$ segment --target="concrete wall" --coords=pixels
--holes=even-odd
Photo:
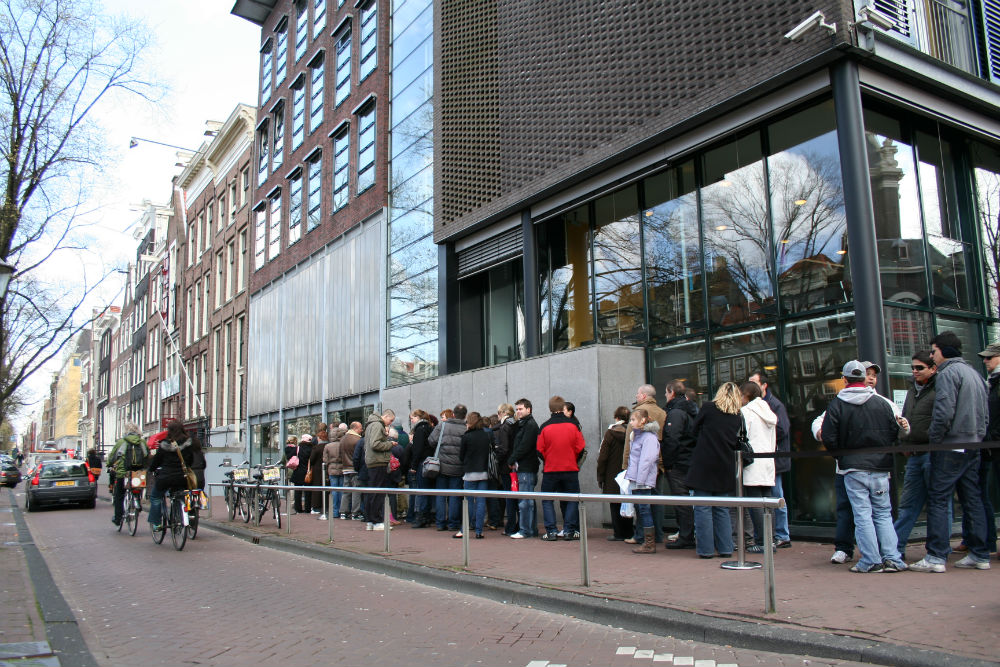
[[[382,390],[382,407],[393,409],[405,424],[404,416],[417,407],[433,414],[459,403],[485,414],[493,414],[499,404],[527,398],[532,402],[534,415],[540,425],[548,418],[548,399],[555,394],[575,403],[589,455],[580,472],[581,490],[586,493],[597,493],[596,466],[600,443],[617,407],[634,405],[636,389],[646,382],[645,348],[594,345],[487,368],[445,376],[422,382]],[[597,525],[611,521],[608,504],[588,508],[590,524]]]

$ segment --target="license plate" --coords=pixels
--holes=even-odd
[[[54,486],[74,486],[77,484],[73,481],[57,481],[59,482],[55,482]]]

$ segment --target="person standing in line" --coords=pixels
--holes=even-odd
[[[1000,448],[985,448],[980,451],[979,482],[980,494],[984,508],[984,519],[986,527],[986,549],[991,553],[997,551],[997,534],[993,503],[989,491],[990,476],[1000,484]],[[985,441],[1000,441],[1000,343],[992,343],[977,355],[982,359],[988,375],[988,420]],[[963,537],[969,530],[967,518],[963,517]]]
[[[294,455],[298,457],[299,465],[293,470],[290,482],[293,486],[302,487],[308,486],[305,480],[308,471],[312,450],[312,435],[305,433],[300,436],[298,445]],[[296,514],[310,514],[312,507],[312,491],[294,490],[294,506],[292,512]]]
[[[342,455],[341,444],[347,430],[345,425],[341,425],[334,428],[330,440],[324,447],[322,461],[325,466],[329,487],[344,487],[344,459]],[[328,514],[321,515],[320,520],[333,519],[339,515],[343,491],[330,491]]]
[[[626,472],[626,477],[630,485],[630,494],[638,496],[650,496],[655,489],[660,451],[659,426],[655,420],[651,420],[647,411],[640,408],[633,411],[630,416],[633,438],[630,449],[629,463]],[[633,549],[633,553],[646,554],[656,552],[651,504],[636,502],[635,507],[643,539],[641,546]]]
[[[758,384],[749,381],[740,386],[744,404],[741,410],[749,443],[755,453],[773,453],[776,449],[776,438],[778,418],[762,396],[762,392]],[[775,458],[755,458],[753,462],[743,467],[742,478],[744,497],[771,497],[775,478]],[[764,548],[775,550],[776,545],[763,543],[763,509],[752,507],[749,511],[755,538],[754,544],[745,549],[750,553],[764,553]]]
[[[942,332],[931,340],[932,357],[937,367],[935,400],[928,435],[930,444],[955,445],[955,449],[931,452],[928,493],[926,557],[910,565],[910,569],[919,572],[945,573],[947,558],[951,551],[948,506],[954,493],[958,493],[964,514],[969,520],[966,542],[968,554],[954,564],[957,568],[984,570],[990,569],[989,552],[985,544],[986,534],[985,517],[978,476],[980,454],[978,449],[956,448],[964,444],[982,441],[985,436],[989,413],[987,385],[983,378],[961,358],[961,340],[952,332]]]
[[[440,441],[438,457],[441,463],[441,469],[436,481],[436,488],[443,490],[457,490],[462,488],[463,484],[462,476],[463,472],[460,456],[462,436],[467,429],[465,421],[468,414],[467,406],[458,403],[453,410],[442,411],[442,416],[449,414],[453,416],[443,419],[432,431],[429,438],[431,444],[437,449]],[[457,496],[443,496],[436,497],[436,522],[438,531],[459,531],[461,523],[461,498]]]
[[[314,436],[314,443],[310,457],[309,465],[311,470],[310,485],[315,487],[324,486],[323,459],[325,448],[329,441],[328,427],[326,423],[321,422],[316,425],[316,432]],[[313,491],[311,502],[312,508],[310,513],[325,519],[324,502],[324,493],[320,491]]]
[[[354,464],[354,450],[361,439],[362,427],[360,423],[356,421],[351,423],[342,439],[340,448],[343,461],[342,471],[344,478],[344,487],[353,488],[359,487],[358,472]],[[363,520],[362,493],[355,491],[346,491],[343,496],[340,508],[340,518],[344,520]]]
[[[411,462],[410,471],[412,478],[411,487],[421,489],[434,488],[434,480],[425,480],[423,476],[422,467],[424,460],[434,452],[434,448],[430,445],[429,436],[432,430],[428,415],[424,410],[416,409],[410,413],[411,429]],[[431,523],[430,505],[432,497],[424,495],[416,495],[413,500],[414,508],[414,521],[411,527],[416,529],[425,527]]]
[[[776,433],[776,452],[781,453],[791,452],[791,427],[786,407],[773,391],[769,377],[764,371],[758,370],[747,379],[755,383],[761,388],[763,398],[777,418]],[[777,548],[791,548],[787,506],[776,509],[774,513],[774,541]],[[785,498],[783,487],[783,474],[790,472],[791,466],[791,458],[778,456],[774,460],[775,476],[774,485],[770,488],[772,498]],[[755,540],[759,545],[764,536],[755,534]]]
[[[511,470],[508,462],[513,449],[513,444],[517,429],[514,406],[508,403],[501,403],[497,409],[497,416],[500,423],[496,430],[497,464],[499,469],[501,489],[508,492],[512,490]],[[516,499],[510,498],[505,501],[505,520],[503,534],[509,537],[519,530],[518,509],[518,503]]]
[[[477,411],[468,413],[466,421],[467,431],[461,436],[459,457],[463,468],[462,480],[465,489],[475,491],[488,490],[488,462],[491,440],[491,435],[485,428],[487,423]],[[486,513],[486,499],[482,497],[470,497],[468,501],[471,523],[476,539],[483,539]],[[453,537],[462,538],[463,534],[460,530]]]
[[[366,423],[364,435],[364,460],[368,473],[368,486],[375,488],[387,488],[389,479],[388,467],[393,443],[389,438],[389,429],[395,417],[394,411],[386,408],[381,416],[376,413],[371,414]],[[365,495],[365,513],[369,530],[381,531],[391,529],[388,524],[390,517],[385,517],[385,493],[371,493]]]
[[[545,462],[541,488],[543,493],[580,493],[578,458],[585,446],[581,431],[563,412],[565,400],[558,395],[549,399],[550,418],[540,428],[536,446],[539,456]],[[566,540],[579,539],[578,511],[579,503],[575,501],[566,502],[563,512],[563,535]],[[546,532],[541,538],[546,541],[558,540],[554,501],[542,500],[543,518]]]
[[[903,416],[908,420],[911,429],[909,434],[900,433],[899,442],[906,460],[901,498],[893,526],[897,536],[897,547],[904,560],[906,546],[913,528],[927,501],[927,491],[930,472],[930,452],[905,452],[906,445],[928,445],[928,433],[936,394],[935,385],[936,367],[928,351],[919,351],[911,357],[912,385],[908,388],[903,408]]]
[[[664,475],[671,495],[689,495],[689,490],[684,483],[684,478],[688,472],[692,455],[696,442],[693,432],[694,422],[698,413],[698,408],[694,401],[688,399],[683,382],[674,379],[666,385],[665,394],[667,403],[665,408],[666,416],[665,430],[662,437],[662,457],[665,470]],[[693,508],[689,506],[674,506],[678,527],[677,538],[665,544],[667,549],[695,549],[694,519]]]
[[[621,495],[621,490],[616,480],[618,472],[618,463],[624,450],[626,423],[630,417],[628,408],[620,405],[614,412],[614,420],[605,432],[599,451],[596,470],[598,486],[605,495]],[[623,517],[620,513],[621,503],[610,503],[611,517],[613,532],[606,538],[610,541],[623,541],[634,536],[633,518]]]
[[[537,443],[539,428],[532,415],[532,403],[526,398],[522,398],[515,402],[515,415],[518,421],[511,455],[508,460],[508,464],[517,475],[519,492],[534,492],[539,466]],[[538,536],[535,501],[533,499],[524,498],[519,500],[519,530],[510,536],[513,540]]]
[[[666,413],[657,403],[655,387],[648,383],[637,388],[636,395],[636,403],[633,409],[645,409],[649,415],[650,419],[657,422],[661,436],[665,433]],[[663,543],[663,505],[654,505],[652,511],[655,539],[656,543]],[[632,440],[630,423],[626,428],[625,445],[621,470],[627,469],[631,442]],[[656,494],[661,495],[666,492],[667,484],[664,475],[659,474],[655,490]],[[634,537],[624,540],[629,543],[639,543],[643,538],[637,527]],[[662,473],[664,464],[659,459],[658,464],[658,470]]]

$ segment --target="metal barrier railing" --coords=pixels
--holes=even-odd
[[[772,519],[774,510],[786,506],[783,498],[752,498],[713,496],[679,496],[587,494],[498,491],[479,491],[459,489],[429,489],[364,487],[237,484],[233,486],[253,491],[257,489],[275,489],[284,492],[286,505],[290,491],[323,493],[325,514],[330,517],[328,521],[329,541],[333,542],[335,522],[327,504],[331,501],[330,493],[337,491],[348,493],[384,494],[384,509],[385,527],[383,539],[383,551],[390,554],[390,495],[444,497],[457,497],[462,499],[462,535],[463,567],[470,566],[469,540],[470,539],[468,498],[522,499],[579,502],[579,512],[581,555],[581,577],[583,586],[591,586],[588,547],[588,533],[586,503],[627,503],[678,506],[711,506],[737,508],[740,525],[738,535],[738,560],[721,564],[724,569],[751,569],[761,565],[746,562],[742,526],[743,508],[761,509],[764,513],[763,558],[765,613],[775,613],[776,607],[773,549],[769,548],[773,541]],[[291,534],[292,512],[286,514],[286,534]],[[228,483],[206,483],[207,487],[229,487]],[[213,502],[209,506],[209,517],[212,517]]]

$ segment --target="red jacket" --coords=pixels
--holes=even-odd
[[[536,448],[544,461],[544,472],[580,471],[577,461],[578,456],[585,446],[585,441],[578,427],[561,413],[553,413],[549,420],[542,424],[537,440]]]

